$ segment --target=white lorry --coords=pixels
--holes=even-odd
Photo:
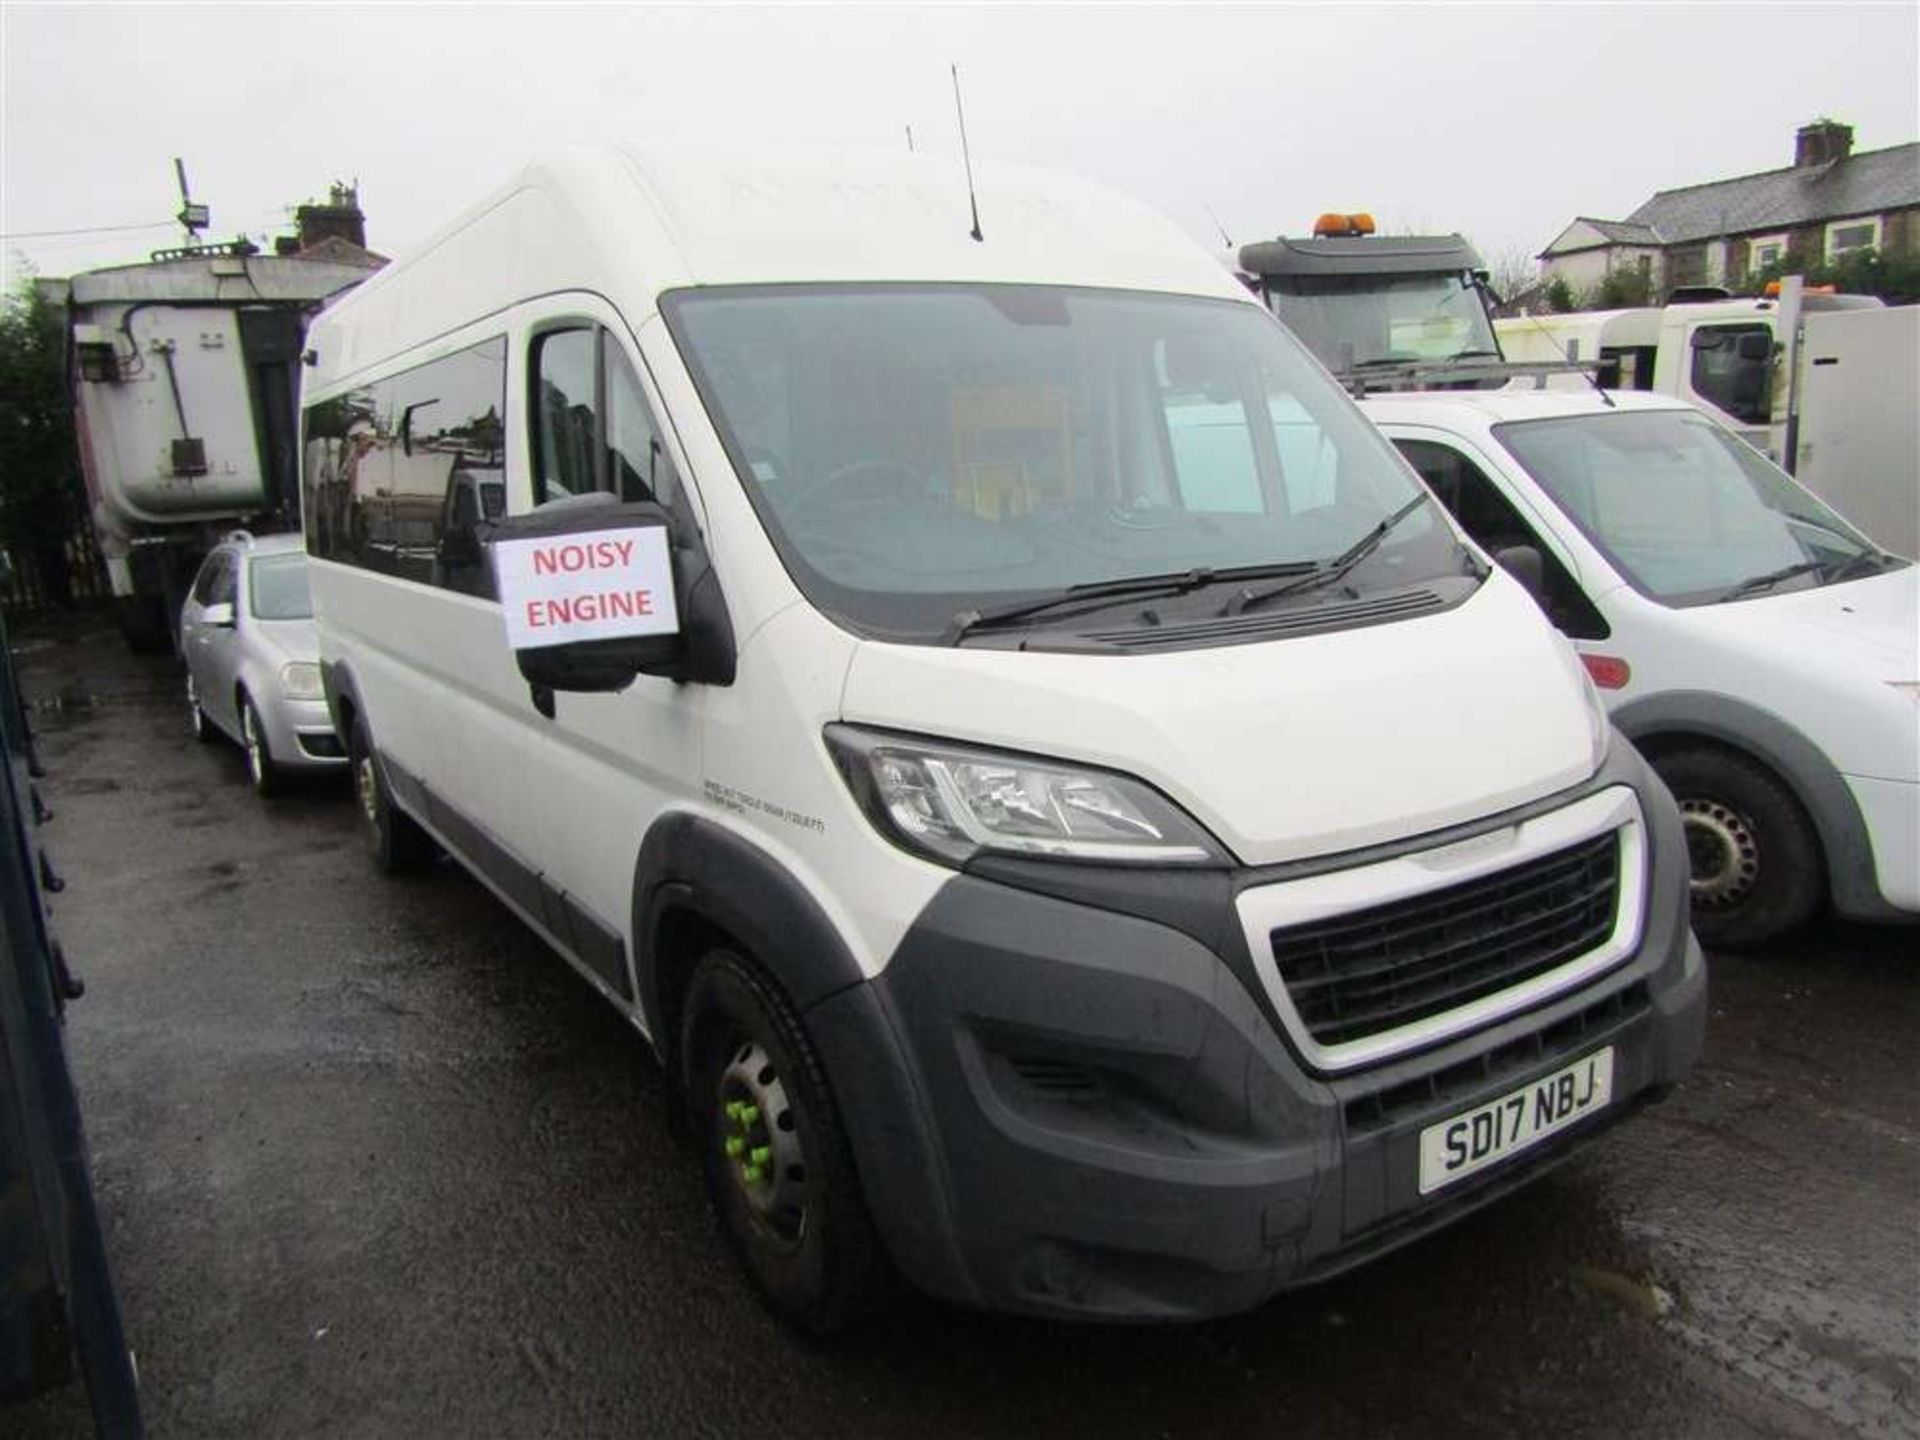
[[[1888,307],[1870,297],[1810,293],[1790,278],[1776,297],[1732,298],[1620,310],[1500,319],[1495,325],[1501,347],[1511,361],[1568,360],[1599,364],[1602,386],[1679,396],[1709,410],[1890,551],[1910,559],[1920,555],[1920,422],[1916,422],[1916,397],[1920,397],[1920,307]],[[1572,375],[1552,378],[1556,387],[1582,387],[1586,382]]]
[[[306,322],[324,301],[372,273],[356,255],[267,255],[229,244],[162,253],[150,261],[84,273],[68,281],[67,303],[78,442],[92,525],[106,565],[122,629],[135,648],[164,648],[185,591],[208,549],[236,523],[264,531],[298,525],[296,384]]]

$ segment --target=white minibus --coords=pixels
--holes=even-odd
[[[964,1305],[1072,1317],[1192,1318],[1232,1311],[1384,1253],[1521,1185],[1679,1078],[1700,1045],[1706,973],[1687,921],[1687,853],[1670,796],[1611,727],[1577,657],[1521,587],[1484,557],[1315,361],[1202,247],[1141,205],[1068,178],[988,163],[972,195],[958,160],[924,155],[772,155],[661,147],[570,151],[541,162],[318,317],[304,380],[304,483],[325,682],[378,866],[397,871],[445,849],[625,1014],[659,1057],[726,1235],[772,1309],[806,1331],[829,1333],[870,1308],[895,1278]]]

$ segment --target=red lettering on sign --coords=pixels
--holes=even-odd
[[[631,565],[634,545],[633,539],[587,542],[565,542],[531,551],[533,571],[536,576],[625,567]]]
[[[632,589],[591,593],[573,597],[536,598],[527,601],[526,619],[528,628],[533,629],[576,623],[585,623],[614,618],[636,618],[654,615],[652,590]]]

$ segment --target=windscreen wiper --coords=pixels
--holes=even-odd
[[[1829,584],[1863,573],[1876,573],[1889,568],[1889,563],[1898,564],[1898,558],[1887,552],[1876,550],[1861,550],[1836,562],[1827,562],[1832,568],[1823,575],[1824,581]]]
[[[963,610],[957,614],[941,638],[942,645],[958,645],[964,637],[1071,605],[1081,605],[1090,610],[1102,608],[1111,601],[1128,598],[1182,595],[1222,580],[1284,574],[1303,574],[1319,568],[1312,562],[1287,562],[1271,565],[1234,567],[1218,570],[1206,567],[1175,572],[1077,584],[1048,595],[987,608]]]
[[[1803,560],[1776,570],[1744,580],[1718,596],[1713,603],[1723,603],[1768,590],[1789,579],[1822,570],[1828,562],[1817,560]]]
[[[1285,595],[1321,587],[1337,581],[1371,555],[1393,528],[1427,502],[1429,495],[1424,490],[1370,530],[1339,556],[1330,561],[1312,566],[1299,577],[1260,589],[1245,589],[1230,599],[1220,612],[1222,616],[1237,615],[1249,607]]]

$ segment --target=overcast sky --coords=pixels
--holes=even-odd
[[[0,1],[4,133],[0,144],[0,249],[10,286],[23,259],[44,276],[131,261],[178,239],[177,228],[24,239],[20,233],[163,222],[178,209],[171,157],[185,158],[195,198],[211,206],[215,238],[280,229],[291,205],[357,177],[373,249],[401,254],[543,147],[582,140],[663,137],[902,147],[909,124],[921,149],[959,154],[947,64],[960,64],[973,152],[1065,168],[1136,194],[1212,245],[1209,206],[1236,241],[1304,231],[1323,209],[1371,209],[1384,230],[1463,230],[1490,256],[1541,249],[1574,214],[1619,218],[1656,190],[1788,165],[1795,127],[1822,114],[1853,124],[1857,150],[1920,139],[1920,4],[1850,5],[1067,7],[793,7],[218,5],[56,6]]]

